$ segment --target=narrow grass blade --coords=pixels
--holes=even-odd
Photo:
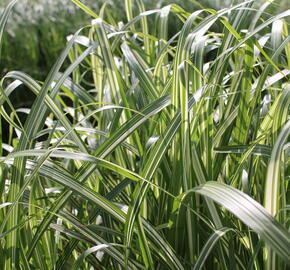
[[[5,27],[10,14],[13,7],[16,4],[17,0],[12,0],[6,7],[3,12],[0,16],[0,62],[1,60],[1,52],[2,42],[2,38],[4,30]]]
[[[275,251],[285,262],[290,263],[290,233],[279,223],[258,203],[250,197],[242,192],[234,188],[224,184],[216,182],[207,182],[207,183],[189,191],[179,197],[183,198],[187,197],[190,193],[195,192],[208,197],[212,199],[226,208],[241,220],[255,232],[260,235],[261,239]]]

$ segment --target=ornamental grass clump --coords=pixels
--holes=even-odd
[[[219,10],[209,9],[199,4],[199,9],[190,14],[175,3],[148,11],[142,1],[124,0],[126,21],[119,22],[117,15],[111,17],[113,6],[107,1],[97,13],[79,0],[71,0],[81,9],[92,17],[92,21],[67,38],[67,44],[44,81],[39,81],[20,71],[9,71],[1,79],[1,122],[9,125],[0,135],[0,220],[1,250],[0,263],[4,269],[164,269],[180,270],[193,269],[287,269],[290,264],[289,202],[289,144],[290,122],[289,118],[290,90],[289,82],[290,64],[289,9],[274,15],[269,12],[273,1],[265,2],[258,10],[251,0]],[[22,85],[34,94],[33,106],[16,110],[11,97]],[[0,35],[1,39],[5,24],[15,2],[13,0],[0,15]],[[169,20],[183,24],[180,30],[171,36]]]

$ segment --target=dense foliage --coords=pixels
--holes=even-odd
[[[289,205],[290,156],[289,145],[290,121],[289,117],[290,99],[290,41],[288,20],[290,9],[275,13],[276,1],[267,1],[258,10],[251,0],[218,10],[206,8],[201,3],[195,2],[198,9],[191,14],[176,3],[148,10],[141,0],[124,0],[124,20],[106,1],[98,13],[78,0],[71,1],[93,20],[68,38],[64,49],[58,56],[46,79],[42,81],[22,71],[6,70],[0,81],[1,122],[4,127],[0,133],[0,265],[5,269],[204,269],[288,269],[290,261]],[[15,108],[10,96],[24,88],[34,94],[33,104],[28,108]],[[14,0],[0,14],[0,43],[9,16],[13,12]],[[182,27],[173,35],[170,27],[172,21]]]

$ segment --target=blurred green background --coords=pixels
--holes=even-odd
[[[50,68],[53,64],[64,47],[66,42],[66,37],[74,32],[81,27],[90,23],[91,18],[81,10],[70,0],[19,0],[13,10],[12,15],[8,23],[4,37],[0,65],[0,76],[11,70],[20,70],[26,72],[34,78],[40,80],[44,80]],[[151,0],[143,0],[147,10],[158,7],[164,6],[171,3],[175,3],[182,6],[188,13],[200,8],[190,0],[161,0],[157,1]],[[124,7],[124,0],[117,0],[113,1],[106,1],[108,6],[108,11],[107,16],[111,16],[118,21],[126,21],[125,12],[120,12]],[[213,8],[218,10],[241,1],[225,0],[203,0],[198,2],[207,8]],[[98,14],[101,7],[105,1],[103,0],[81,0]],[[290,1],[285,0],[275,1],[277,10],[273,10],[270,12],[277,12],[290,8]],[[180,27],[173,16],[170,22],[170,34],[176,33]],[[0,12],[2,12],[9,0],[2,0],[0,3]],[[255,0],[255,7],[259,8],[265,0]],[[133,0],[133,5],[137,2]],[[275,4],[272,8],[275,8]]]

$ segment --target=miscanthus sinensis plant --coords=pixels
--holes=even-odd
[[[200,9],[191,14],[174,3],[148,12],[141,1],[136,1],[134,10],[130,0],[124,1],[126,21],[118,22],[111,15],[112,6],[105,4],[97,13],[78,0],[71,0],[92,17],[92,22],[68,38],[68,42],[43,83],[20,71],[10,71],[1,78],[1,121],[9,123],[9,128],[1,132],[0,199],[0,264],[3,269],[168,269],[176,270],[195,269],[286,269],[290,259],[289,206],[289,141],[290,125],[289,116],[290,88],[289,83],[290,47],[287,21],[290,9],[274,15],[268,12],[272,1],[267,1],[257,10],[251,0],[221,10],[207,9],[198,4]],[[10,97],[23,84],[36,97],[31,108],[15,109]],[[178,33],[169,36],[168,20],[172,17],[183,25]],[[0,38],[15,0],[0,15]],[[70,64],[63,68],[68,59]]]

